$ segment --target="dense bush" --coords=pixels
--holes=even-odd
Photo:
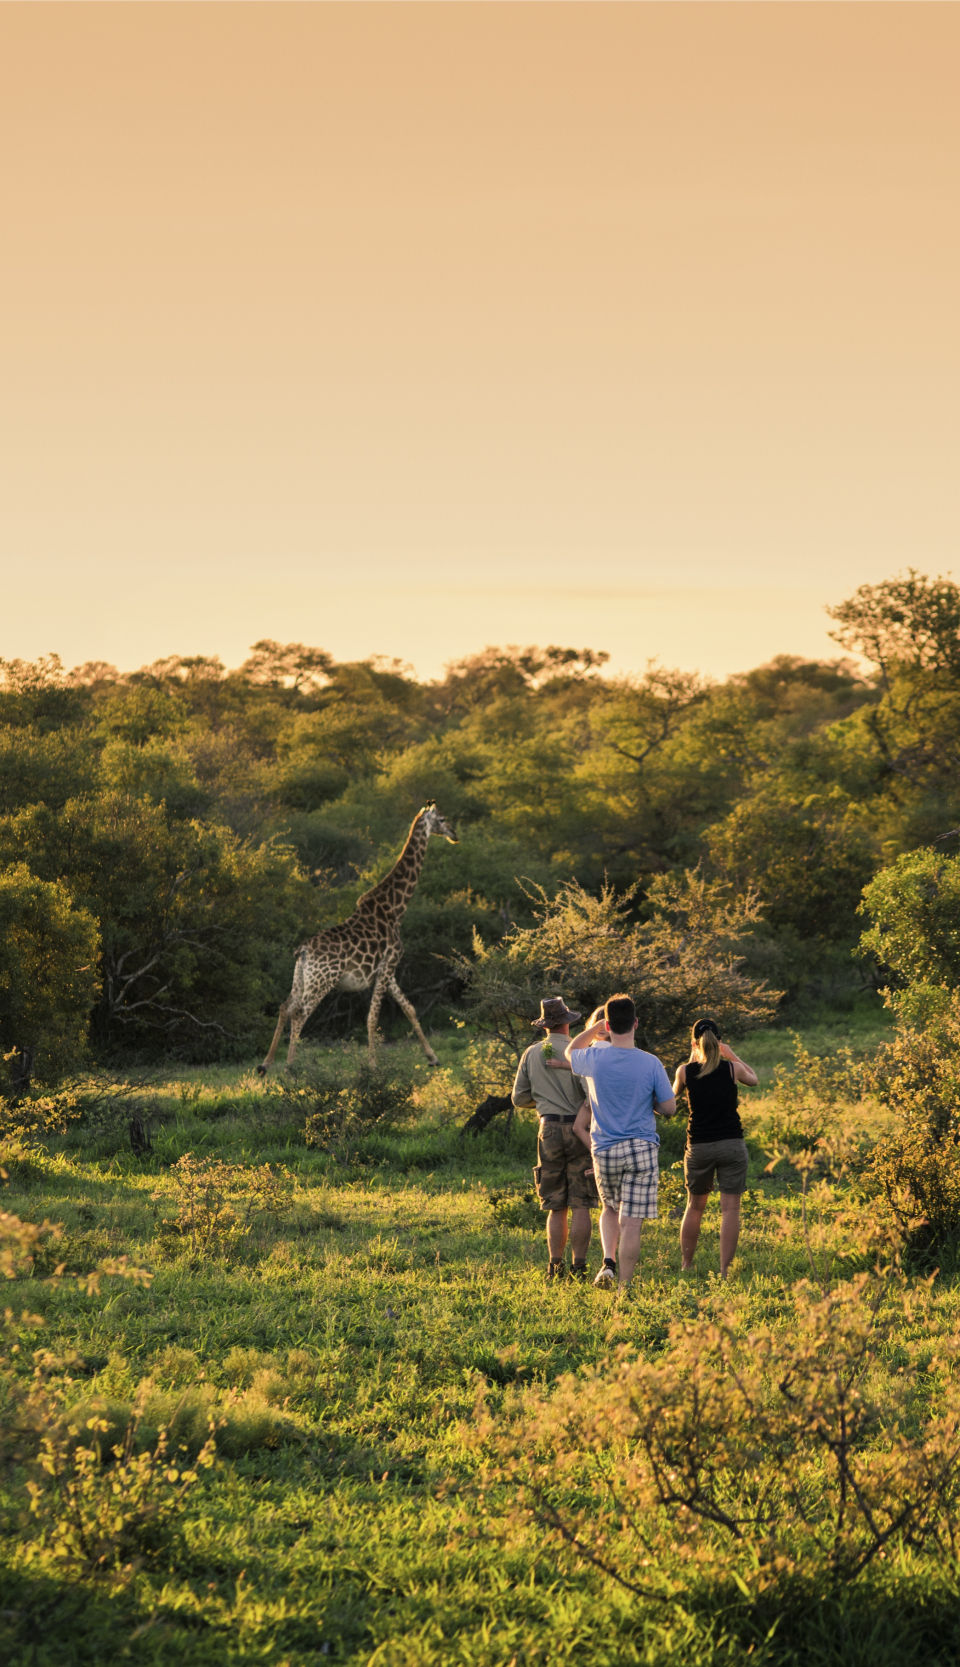
[[[861,937],[861,951],[874,955],[895,982],[885,995],[898,1023],[895,1038],[878,1050],[869,1074],[871,1088],[896,1114],[896,1125],[878,1145],[870,1170],[887,1201],[905,1245],[915,1257],[933,1261],[954,1258],[960,1248],[960,990],[960,858],[925,849],[908,853],[876,875],[864,891],[862,911],[871,922]]]
[[[944,1007],[920,1027],[901,1023],[893,1041],[880,1047],[868,1073],[873,1090],[896,1112],[896,1125],[876,1146],[870,1171],[887,1201],[905,1244],[914,1255],[930,1262],[955,1257],[960,1249],[960,991],[945,993]]]
[[[960,984],[960,857],[925,847],[905,854],[879,872],[865,887],[859,912],[872,922],[861,935],[860,951],[873,955],[892,981],[895,1006],[904,1013],[921,1011],[920,1003],[938,1005],[936,992]]]
[[[34,1058],[34,1074],[40,1082],[53,1083],[79,1063],[86,1050],[90,1012],[97,994],[98,930],[92,914],[76,904],[60,878],[38,879],[22,862],[0,870],[0,1054],[29,1048]]]
[[[115,793],[96,800],[72,800],[57,814],[40,805],[0,820],[0,860],[18,850],[35,874],[53,886],[64,875],[78,904],[101,924],[99,996],[93,1013],[97,1042],[209,1058],[251,1050],[256,1026],[277,985],[288,975],[289,949],[311,929],[314,897],[291,852],[279,844],[252,845],[222,826],[179,820],[151,800]],[[40,987],[57,988],[52,964]]]

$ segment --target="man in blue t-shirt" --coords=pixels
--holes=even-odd
[[[619,1245],[619,1284],[628,1285],[638,1260],[643,1219],[656,1219],[658,1179],[656,1115],[671,1116],[676,1110],[676,1098],[661,1060],[635,1047],[637,1019],[633,998],[621,993],[608,998],[603,1019],[572,1039],[564,1052],[574,1073],[586,1080],[590,1106],[589,1134],[586,1108],[579,1114],[573,1130],[592,1148],[595,1174],[603,1207],[599,1225],[604,1261],[594,1284],[612,1287],[617,1277],[617,1253]],[[610,1047],[592,1047],[590,1043],[609,1038]]]

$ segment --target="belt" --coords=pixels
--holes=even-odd
[[[566,1124],[564,1123],[573,1123],[576,1119],[576,1114],[568,1116],[563,1116],[555,1114],[547,1114],[539,1113],[542,1122]]]

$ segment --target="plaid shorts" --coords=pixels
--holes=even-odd
[[[657,1215],[657,1202],[659,1173],[657,1144],[649,1141],[630,1139],[594,1152],[594,1172],[603,1205],[618,1208],[622,1217],[655,1219]]]

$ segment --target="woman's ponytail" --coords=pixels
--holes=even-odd
[[[715,1070],[721,1061],[720,1038],[716,1025],[710,1020],[700,1020],[693,1026],[692,1043],[692,1056],[694,1061],[700,1064],[699,1078]]]

